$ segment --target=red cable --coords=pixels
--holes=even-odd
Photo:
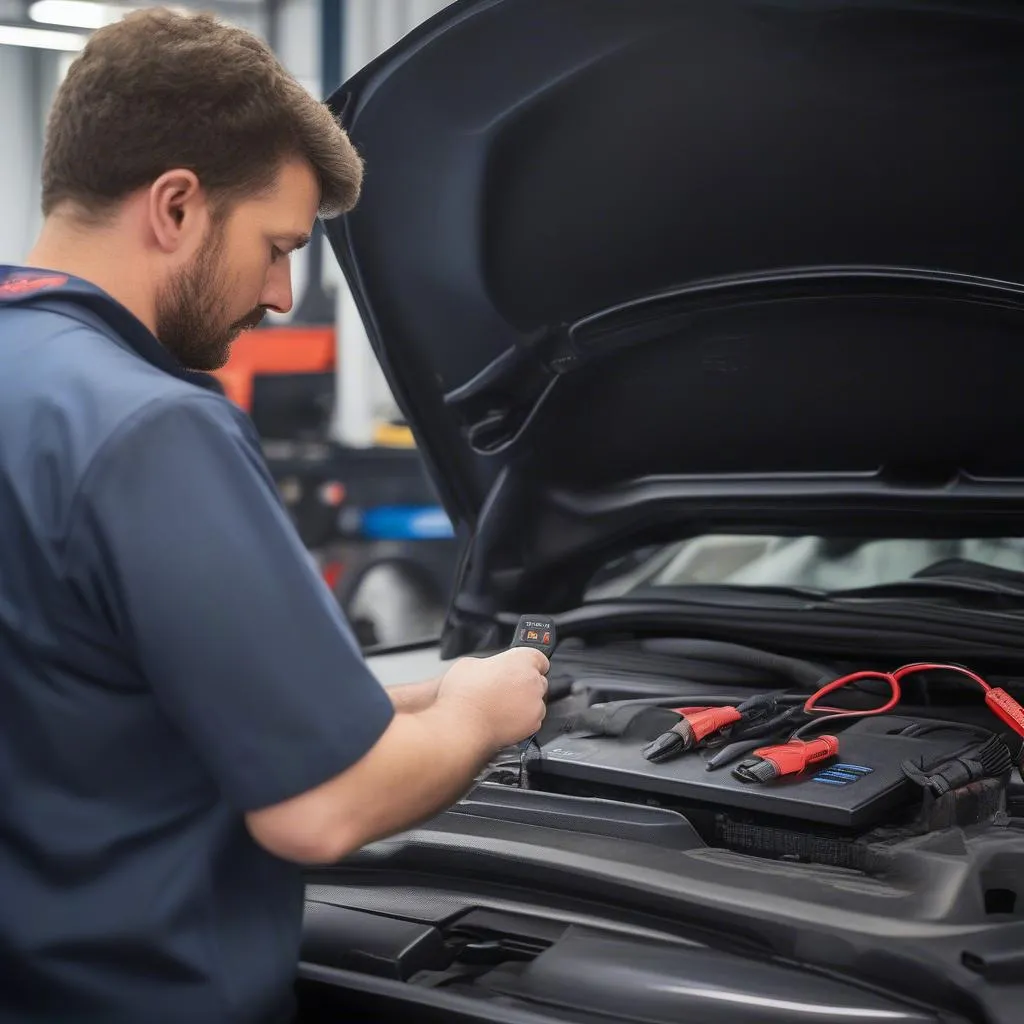
[[[975,682],[986,692],[993,689],[985,680],[973,672],[961,666],[932,663],[913,663],[896,670],[892,674],[898,680],[917,672],[938,670],[955,672],[966,676]]]
[[[822,687],[805,702],[804,709],[806,714],[823,713],[845,715],[868,715],[885,713],[895,707],[901,698],[900,685],[895,673],[888,673],[868,670],[853,673],[839,678]],[[817,701],[826,695],[849,684],[864,679],[879,679],[889,683],[892,696],[884,706],[866,711],[852,711],[838,708],[817,706]]]
[[[954,672],[967,677],[980,686],[985,693],[986,706],[1020,735],[1024,737],[1024,708],[1003,689],[993,687],[974,672],[957,665],[924,662],[905,665],[891,672],[869,671],[860,671],[836,679],[822,687],[805,702],[804,711],[808,714],[825,714],[848,717],[862,717],[886,713],[896,707],[902,698],[900,681],[913,674],[928,671],[943,671]],[[889,683],[891,695],[888,701],[877,708],[865,710],[846,710],[838,708],[818,706],[817,702],[826,695],[847,685],[865,679],[877,679]]]
[[[804,709],[806,713],[821,712],[825,713],[862,716],[885,713],[893,709],[901,700],[901,691],[900,682],[909,675],[925,671],[951,671],[966,675],[986,691],[993,689],[984,679],[967,669],[954,665],[934,663],[913,663],[901,667],[892,672],[864,671],[853,673],[835,680],[820,689],[805,702]],[[849,684],[864,679],[876,679],[885,681],[889,684],[892,696],[886,704],[878,708],[865,711],[852,711],[836,708],[817,706],[817,701],[826,695]]]

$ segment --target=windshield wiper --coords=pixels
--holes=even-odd
[[[997,597],[1007,604],[1024,606],[1024,586],[1015,586],[989,579],[932,576],[928,577],[917,577],[901,581],[831,592],[829,596],[842,599],[903,598],[914,600],[927,600],[931,597],[952,597],[958,600],[975,602],[978,598],[992,599]]]
[[[825,590],[806,586],[729,584],[689,584],[649,586],[636,589],[621,599],[703,601],[716,603],[778,598],[802,603],[810,601],[817,603],[894,599],[927,602],[941,600],[947,605],[950,599],[974,606],[1024,608],[1024,579],[1020,582],[980,577],[934,575],[840,590]]]
[[[702,600],[754,595],[803,601],[808,600],[892,598],[925,599],[933,598],[970,600],[995,597],[1024,600],[1024,572],[957,557],[938,560],[909,577],[866,585],[827,589],[823,587],[797,583],[675,582],[652,582],[666,565],[656,565],[656,571],[646,573],[644,581],[616,591],[602,593],[605,585],[598,585],[584,600],[619,599],[660,600],[671,599]],[[672,549],[662,553],[666,561],[671,561]]]

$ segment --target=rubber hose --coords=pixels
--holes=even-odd
[[[725,642],[676,638],[653,638],[642,642],[642,649],[653,653],[674,655],[712,662],[740,665],[760,669],[791,680],[801,686],[816,687],[825,679],[833,678],[835,673],[822,666],[809,662],[779,655],[749,647]]]

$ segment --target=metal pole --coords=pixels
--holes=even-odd
[[[345,445],[360,447],[371,446],[373,439],[373,391],[371,384],[376,367],[365,329],[346,282],[341,281],[335,295],[336,354],[335,413],[332,432],[336,440]],[[343,55],[342,78],[346,79],[374,55],[367,52],[374,28],[372,0],[347,0],[344,11],[345,33]]]
[[[335,290],[326,288],[323,281],[323,254],[325,239],[322,226],[318,221],[314,228],[308,250],[306,284],[302,298],[296,305],[293,322],[297,324],[329,324],[335,316]],[[321,99],[327,99],[342,82],[342,50],[345,42],[343,33],[345,0],[320,0],[320,87]]]

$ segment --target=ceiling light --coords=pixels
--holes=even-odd
[[[85,34],[16,26],[0,25],[0,46],[5,45],[71,52],[81,50],[88,38]]]
[[[29,16],[33,21],[55,25],[94,30],[118,19],[123,12],[120,8],[112,8],[100,3],[94,3],[89,0],[37,0],[29,7]]]

